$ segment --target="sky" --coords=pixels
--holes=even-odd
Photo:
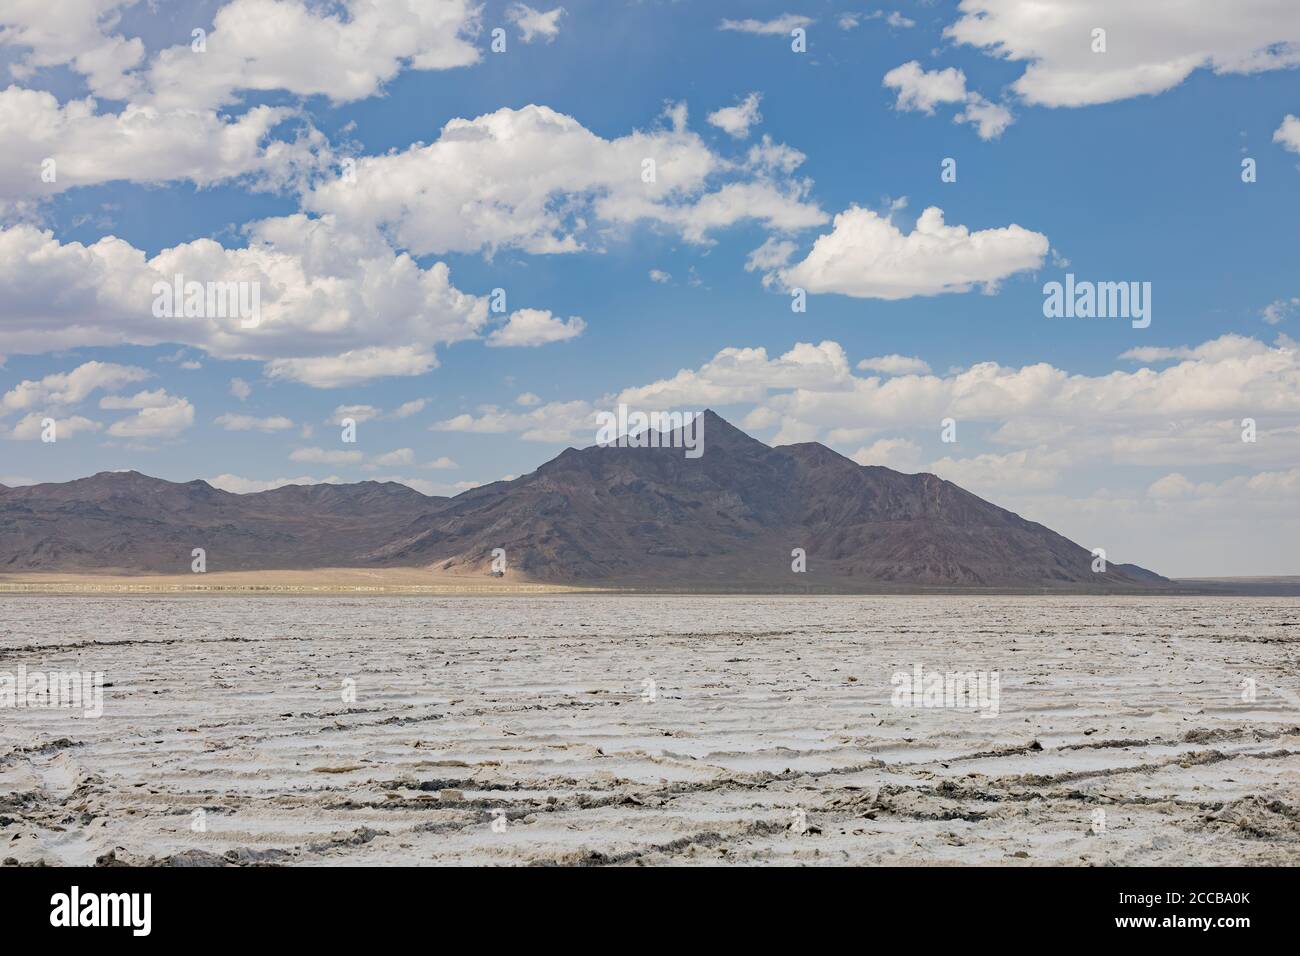
[[[862,5],[816,0],[567,0],[560,6],[454,0],[7,0],[0,16],[0,306],[0,484],[61,481],[121,468],[248,493],[292,482],[394,480],[436,496],[527,473],[565,448],[593,445],[600,410],[713,410],[769,445],[818,440],[861,463],[936,474],[1118,560],[1179,576],[1300,574],[1300,20],[1293,0],[973,0]],[[1124,283],[1129,310],[1105,317],[1047,313],[1051,284]],[[176,283],[238,283],[248,309],[159,300]]]

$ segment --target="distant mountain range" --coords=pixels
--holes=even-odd
[[[204,548],[208,571],[361,567],[427,567],[432,575],[486,577],[492,573],[493,549],[505,549],[506,580],[673,589],[798,589],[812,587],[849,591],[967,589],[1127,592],[1162,590],[1171,582],[1134,565],[1109,564],[1105,573],[1092,572],[1092,553],[1040,524],[1027,521],[931,474],[906,475],[883,467],[861,466],[816,442],[769,448],[710,412],[704,412],[704,455],[689,459],[680,448],[571,447],[527,476],[475,488],[452,498],[430,497],[393,482],[292,486],[241,496],[197,480],[179,485],[133,472],[102,473],[69,482],[0,489],[0,571],[56,571],[189,574],[192,548]],[[806,553],[806,573],[791,570],[796,547]]]

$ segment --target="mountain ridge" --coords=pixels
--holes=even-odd
[[[1166,578],[1136,566],[1110,563],[1105,572],[1092,572],[1092,553],[1041,524],[1031,522],[930,473],[908,475],[879,466],[862,466],[816,441],[771,448],[709,411],[703,412],[703,455],[690,459],[670,440],[655,448],[604,446],[568,448],[522,477],[480,486],[450,498],[429,496],[396,482],[294,485],[238,495],[198,479],[177,484],[134,472],[104,472],[67,482],[0,489],[0,571],[83,571],[137,573],[189,573],[192,548],[204,548],[209,570],[416,567],[455,577],[492,575],[494,550],[505,549],[505,578],[527,582],[655,587],[706,586],[780,589],[800,585],[848,589],[947,588],[1132,592],[1168,586]],[[795,548],[804,550],[807,570],[795,572]]]

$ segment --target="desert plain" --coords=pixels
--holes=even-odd
[[[103,673],[103,716],[63,707],[17,706],[0,709],[0,861],[13,864],[336,865],[380,864],[591,865],[1295,865],[1300,860],[1300,599],[1287,597],[729,596],[557,594],[397,595],[7,593],[0,596],[0,671]],[[967,707],[895,707],[893,677],[917,667],[946,672],[997,672],[996,716]]]

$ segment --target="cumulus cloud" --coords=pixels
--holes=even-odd
[[[445,262],[421,268],[409,255],[394,253],[379,236],[340,230],[332,220],[297,215],[252,223],[247,247],[230,249],[206,238],[165,249],[151,259],[125,241],[110,236],[90,245],[61,241],[27,224],[0,230],[0,297],[7,305],[0,315],[0,343],[13,351],[44,352],[76,346],[145,345],[173,342],[203,349],[216,358],[266,360],[268,375],[323,387],[351,384],[385,375],[420,375],[438,365],[433,346],[477,338],[488,320],[487,299],[455,289]],[[179,274],[187,281],[256,283],[260,291],[260,324],[245,329],[238,317],[155,315],[155,283],[170,286]]]
[[[965,102],[967,95],[965,75],[962,70],[955,68],[927,71],[914,59],[893,69],[883,77],[883,84],[897,91],[896,109],[903,111],[920,111],[931,115],[938,104]]]
[[[719,30],[739,32],[758,35],[789,35],[794,29],[805,28],[813,23],[814,19],[801,15],[786,14],[769,20],[761,20],[750,18],[740,20],[724,19],[719,24]]]
[[[122,100],[134,90],[136,81],[128,74],[143,61],[145,50],[141,40],[113,32],[123,10],[135,4],[138,0],[62,0],[58,4],[18,0],[12,0],[0,10],[0,46],[14,49],[17,55],[9,67],[10,73],[21,80],[29,77],[38,69],[64,65],[85,77],[88,86],[98,94]]]
[[[856,366],[858,370],[871,371],[889,375],[912,374],[929,374],[931,370],[929,364],[919,358],[904,356],[895,353],[883,356],[861,359]]]
[[[597,409],[590,403],[583,401],[545,403],[526,412],[512,411],[489,405],[480,407],[477,415],[462,414],[436,423],[429,427],[435,431],[493,434],[517,433],[525,440],[557,443],[581,441],[585,444],[593,443],[596,431],[595,416]]]
[[[607,140],[591,132],[574,119],[544,106],[531,105],[448,122],[433,143],[357,160],[355,181],[326,181],[304,198],[307,209],[335,217],[341,227],[366,233],[382,228],[400,247],[418,255],[519,249],[534,254],[572,253],[600,243],[600,231],[646,221],[677,229],[690,243],[706,243],[710,231],[753,220],[775,230],[796,230],[823,223],[827,216],[806,198],[809,183],[790,177],[802,154],[769,142],[742,164],[722,159],[685,126],[685,109],[670,110],[670,126]]]
[[[115,390],[125,385],[149,378],[149,373],[140,368],[90,360],[70,372],[50,374],[38,380],[24,380],[4,394],[0,401],[0,413],[80,404],[94,392],[102,390]]]
[[[26,415],[16,422],[10,432],[10,437],[16,440],[40,440],[45,427],[44,420],[51,417],[56,423],[56,440],[65,440],[80,434],[97,432],[104,428],[101,423],[76,415],[49,415],[39,412],[34,412]]]
[[[566,321],[545,310],[523,309],[512,314],[505,325],[493,331],[488,337],[486,344],[490,347],[534,347],[575,338],[581,335],[587,324],[579,317],[571,317]]]
[[[743,139],[749,135],[750,128],[762,120],[759,109],[761,94],[757,92],[751,92],[737,105],[720,109],[708,115],[707,120],[710,124],[722,130],[734,138]]]
[[[1284,148],[1293,152],[1300,153],[1300,117],[1288,114],[1273,135],[1272,141],[1281,144]]]
[[[819,344],[799,343],[776,359],[770,359],[765,348],[725,348],[697,370],[682,369],[673,377],[644,386],[626,389],[619,394],[618,401],[632,406],[652,409],[759,401],[772,389],[811,387],[832,388],[849,383],[852,377],[845,352],[837,342],[825,341]]]
[[[1158,346],[1143,346],[1130,349],[1121,354],[1119,358],[1151,363],[1178,360],[1194,359],[1215,361],[1225,359],[1267,355],[1270,350],[1266,344],[1252,338],[1230,333],[1195,347],[1187,346],[1164,347]]]
[[[317,447],[305,447],[294,449],[290,454],[289,459],[296,462],[334,464],[351,464],[360,463],[364,457],[361,451],[353,450],[328,450]]]
[[[835,216],[832,232],[818,238],[806,259],[779,273],[784,286],[803,288],[812,293],[837,293],[860,298],[897,299],[968,291],[978,284],[990,292],[1003,279],[1016,273],[1040,267],[1050,247],[1046,236],[1015,225],[976,231],[957,225],[946,225],[941,209],[931,206],[922,213],[912,233],[904,234],[890,219],[865,208],[853,207]]]
[[[412,346],[374,347],[347,351],[335,356],[304,358],[274,359],[265,366],[268,376],[274,379],[287,379],[319,388],[334,388],[359,384],[378,378],[394,376],[418,376],[438,367],[438,361],[433,351]]]
[[[528,44],[539,38],[549,43],[559,34],[559,19],[567,11],[561,6],[544,13],[522,3],[514,3],[507,9],[506,18],[516,25],[519,30],[522,42]]]
[[[167,439],[176,437],[191,426],[194,422],[195,412],[193,405],[186,399],[161,393],[142,393],[136,397],[136,403],[124,406],[139,409],[134,415],[113,423],[107,431],[111,436],[130,439]]]
[[[395,420],[402,420],[417,414],[425,408],[427,404],[427,399],[417,399],[403,403],[391,413],[389,417]]]
[[[1010,491],[1028,491],[1052,488],[1056,485],[1063,469],[1070,464],[1069,453],[1044,447],[1002,453],[989,453],[960,458],[944,457],[932,462],[929,470],[941,477],[973,492],[997,499]]]
[[[205,53],[195,54],[188,42],[161,51],[150,65],[145,83],[150,101],[162,106],[196,109],[210,108],[233,102],[236,92],[284,90],[301,96],[322,95],[338,105],[373,96],[404,67],[416,70],[446,70],[478,63],[481,55],[471,39],[479,28],[478,9],[468,0],[344,0],[326,7],[297,0],[231,0],[218,9],[207,37]]]
[[[216,488],[237,494],[246,494],[257,493],[292,485],[338,484],[344,482],[343,478],[336,476],[319,479],[308,476],[292,478],[282,478],[267,480],[251,479],[232,474],[227,473],[206,479],[209,484]]]
[[[0,139],[6,146],[0,153],[0,205],[51,196],[73,188],[111,182],[158,183],[183,180],[202,186],[255,173],[249,183],[262,188],[277,187],[317,166],[322,142],[318,135],[288,140],[271,138],[272,131],[296,114],[291,109],[256,106],[235,118],[221,118],[214,113],[189,110],[164,111],[152,106],[129,104],[118,114],[100,114],[95,99],[73,100],[61,105],[51,93],[12,86],[0,92]]]
[[[109,410],[138,409],[167,406],[171,402],[171,398],[163,388],[151,391],[142,391],[130,396],[115,395],[102,397],[99,402],[99,408]]]
[[[856,463],[866,466],[884,466],[900,472],[915,473],[920,467],[922,450],[919,445],[909,439],[891,438],[878,440],[869,446],[863,446],[850,456]]]
[[[374,406],[361,404],[355,405],[341,405],[336,407],[329,422],[333,424],[341,424],[344,419],[351,419],[356,422],[360,423],[378,418],[382,415],[382,410]]]
[[[228,431],[260,431],[270,433],[295,428],[293,420],[283,416],[258,417],[246,415],[226,413],[216,418],[213,422]]]
[[[914,59],[884,74],[883,85],[897,91],[896,109],[902,111],[919,111],[932,116],[937,106],[943,104],[964,104],[964,109],[954,116],[954,122],[972,124],[982,140],[997,139],[1013,121],[1014,117],[1009,108],[991,102],[977,92],[967,90],[965,72],[956,68],[927,71]]]
[[[1300,61],[1300,19],[1291,0],[1242,0],[1226,5],[1214,0],[1047,0],[961,0],[959,18],[945,30],[945,36],[960,44],[976,46],[999,58],[1028,65],[1012,87],[1026,102],[1053,107],[1077,107],[1160,93],[1178,86],[1195,70],[1205,68],[1220,74],[1248,74],[1296,66]],[[1108,32],[1105,53],[1093,53],[1092,31],[1100,26]]]
[[[1067,448],[1078,462],[1106,461],[1148,465],[1155,462],[1286,462],[1300,456],[1300,427],[1285,423],[1300,413],[1300,350],[1283,342],[1273,346],[1239,336],[1224,336],[1187,351],[1190,357],[1164,370],[1115,371],[1095,376],[1073,374],[1044,363],[1014,368],[987,361],[943,375],[904,371],[888,377],[852,375],[838,343],[801,344],[774,363],[759,349],[725,349],[704,365],[621,393],[618,400],[643,407],[696,407],[728,403],[753,404],[743,427],[758,430],[777,428],[780,441],[803,440],[825,434],[838,443],[887,429],[916,428],[936,434],[941,419],[954,417],[968,441],[977,422],[997,424],[988,441],[1017,450],[1032,450],[1023,465],[1038,478],[1066,467],[1064,457],[1045,458],[1042,448]],[[1260,419],[1259,440],[1253,444],[1241,442],[1241,420],[1245,415]],[[998,462],[985,460],[950,466],[966,477]]]
[[[1300,305],[1300,297],[1279,298],[1267,305],[1261,312],[1261,316],[1265,322],[1271,325],[1277,325],[1295,313]]]
[[[415,459],[414,451],[410,448],[401,448],[375,457],[365,466],[369,471],[380,467],[395,467],[413,464]]]

